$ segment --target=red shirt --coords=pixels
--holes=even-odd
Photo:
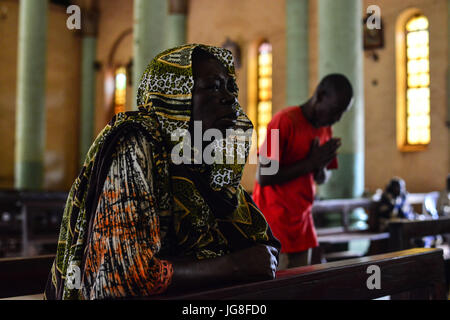
[[[253,199],[265,216],[275,237],[280,240],[282,246],[281,252],[289,253],[303,251],[317,246],[318,244],[311,211],[316,190],[313,173],[309,173],[280,185],[269,185],[262,187],[256,181],[253,193]],[[332,131],[330,127],[315,128],[306,120],[300,107],[296,106],[287,108],[274,115],[267,129],[267,137],[258,153],[270,159],[279,161],[280,167],[292,164],[303,159],[308,155],[313,140],[318,137],[321,145],[332,137]],[[270,129],[279,129],[279,142],[270,138]],[[337,160],[335,159],[329,164],[328,169],[337,169]],[[279,149],[277,153],[277,144]]]

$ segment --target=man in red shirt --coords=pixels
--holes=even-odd
[[[259,151],[259,163],[253,195],[254,200],[265,216],[275,236],[282,243],[279,269],[281,269],[310,264],[311,254],[311,248],[317,247],[318,243],[311,212],[316,189],[315,182],[319,184],[324,183],[329,175],[326,169],[337,169],[336,153],[341,144],[340,139],[332,137],[331,125],[339,121],[345,111],[349,109],[353,102],[353,90],[351,84],[345,76],[338,74],[332,74],[327,76],[321,81],[314,94],[306,103],[300,106],[289,107],[275,114],[268,126],[266,139]]]

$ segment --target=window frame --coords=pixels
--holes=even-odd
[[[119,66],[115,68],[114,69],[114,84],[113,105],[113,114],[115,115],[121,112],[125,112],[126,111],[127,99],[127,86],[128,78],[127,71],[125,66]],[[118,104],[117,99],[117,77],[119,73],[123,74],[125,77],[125,82],[124,80],[125,87],[119,90],[123,90],[123,103]]]
[[[270,114],[270,118],[272,117],[273,107],[273,47],[271,43],[266,39],[262,39],[264,40],[259,41],[257,46],[256,67],[256,109],[255,124],[257,136],[257,143],[258,149],[262,144],[266,138],[267,132],[262,138],[260,135],[261,124],[260,121],[260,102],[270,102],[270,111],[267,113]],[[259,60],[261,54],[260,49],[264,44],[268,44],[270,47],[270,52],[271,56],[270,65],[271,72],[270,73],[270,98],[266,100],[260,100],[260,81],[262,78],[260,75],[260,68],[261,66]],[[270,120],[265,125],[265,130],[267,131],[267,126]]]
[[[396,106],[397,124],[396,132],[397,138],[397,148],[402,152],[409,152],[424,151],[429,147],[432,138],[431,133],[431,78],[430,59],[431,61],[430,49],[431,45],[430,28],[430,19],[418,9],[411,9],[406,11],[398,17],[396,28],[396,55],[397,87],[397,102]],[[427,114],[429,121],[429,133],[430,137],[428,143],[421,143],[413,144],[408,141],[408,92],[409,87],[408,82],[408,64],[409,60],[407,53],[408,46],[407,41],[407,36],[409,32],[407,29],[407,25],[411,20],[423,16],[428,20],[428,26],[426,30],[428,33],[428,70],[429,82],[427,88],[429,92],[429,109]]]

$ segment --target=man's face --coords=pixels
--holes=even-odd
[[[193,108],[192,121],[202,121],[203,131],[213,128],[219,129],[223,134],[229,128],[234,127],[236,123],[237,113],[234,107],[236,103],[236,98],[233,94],[236,90],[235,80],[228,73],[227,69],[215,58],[209,58],[205,59],[194,59],[193,71],[194,79],[194,84],[192,102]]]
[[[341,118],[344,113],[349,109],[353,102],[352,98],[350,102],[340,97],[336,94],[330,93],[329,94],[320,96],[316,103],[314,107],[313,118],[313,125],[316,127],[321,127],[330,126],[338,122]]]

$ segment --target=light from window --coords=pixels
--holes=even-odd
[[[127,82],[126,69],[123,67],[121,67],[116,70],[115,77],[115,84],[114,107],[114,113],[116,114],[120,112],[124,112],[125,111],[126,99],[126,92]]]
[[[429,44],[428,19],[422,15],[411,18],[407,23],[406,28],[407,86],[406,121],[406,145],[425,145],[429,144],[431,139],[430,134],[430,84],[429,51]]]
[[[271,119],[272,115],[272,47],[270,43],[264,42],[259,46],[258,53],[258,94],[257,117],[258,146],[261,146],[266,136],[267,126]]]

